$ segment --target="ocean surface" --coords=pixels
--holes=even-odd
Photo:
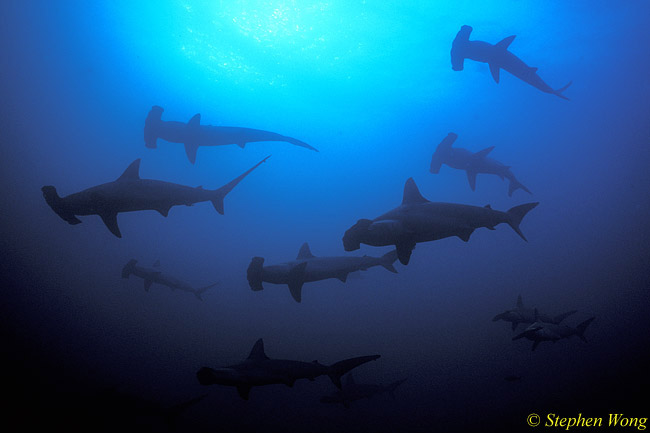
[[[650,320],[650,3],[643,1],[287,1],[42,1],[0,1],[0,146],[1,333],[3,422],[19,431],[376,432],[535,431],[526,422],[531,413],[567,417],[650,416]],[[396,261],[396,275],[378,266],[349,276],[345,283],[333,278],[304,284],[301,303],[294,302],[286,285],[264,284],[264,291],[252,291],[247,280],[247,266],[256,255],[270,265],[294,260],[302,244],[308,242],[314,256],[382,256],[394,247],[362,245],[359,251],[344,252],[342,235],[361,218],[372,219],[400,205],[405,181],[412,177],[427,200],[506,209],[529,202],[540,202],[520,223],[526,243],[506,224],[476,230],[467,243],[456,237],[418,244],[407,267]],[[81,224],[68,225],[46,204],[40,187],[54,185],[61,197],[117,179],[131,162],[141,158],[140,177],[208,189],[221,187],[270,154],[270,158],[227,194],[223,216],[208,203],[173,207],[166,218],[154,210],[119,214],[120,239],[114,236],[97,215],[80,216]],[[382,357],[353,370],[357,383],[384,384],[406,379],[392,398],[386,393],[341,406],[319,402],[337,389],[327,377],[253,388],[247,402],[231,386],[200,386],[195,373],[202,367],[230,366],[246,358],[261,337],[268,357],[330,364],[352,357],[378,354]],[[182,145],[159,139],[157,149],[144,147],[144,121],[152,106],[164,107],[163,120],[185,122],[200,112],[201,124],[263,129],[301,140],[320,152],[276,141],[199,148],[195,164],[189,162]],[[497,85],[487,64],[465,59],[464,71],[451,70],[451,44],[463,24],[474,28],[470,39],[495,43],[516,34],[508,49],[530,66],[555,90],[573,82],[563,93],[570,101],[539,90],[503,70]],[[459,136],[454,146],[476,152],[495,145],[489,156],[505,164],[529,190],[507,194],[508,181],[480,173],[473,192],[463,171],[444,166],[437,175],[428,171],[437,144],[452,131]],[[526,328],[491,319],[515,306],[519,294],[525,305],[551,315],[578,310],[562,322],[572,327],[594,316],[584,336],[541,343],[534,352],[528,339],[511,340]],[[148,268],[158,261],[162,270],[196,287],[219,283],[198,299],[189,293],[155,284],[146,292],[140,278],[121,279],[122,267],[132,258]],[[165,409],[206,394],[168,423]]]

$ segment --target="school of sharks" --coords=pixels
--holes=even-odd
[[[342,240],[341,256],[319,256],[312,253],[308,241],[301,246],[295,259],[288,258],[284,263],[267,263],[252,250],[249,267],[238,271],[245,273],[251,290],[258,292],[264,290],[265,284],[287,286],[290,296],[297,302],[309,302],[309,292],[303,297],[304,284],[327,279],[337,279],[344,283],[350,276],[377,266],[396,274],[395,262],[408,265],[412,255],[417,253],[416,244],[454,237],[468,243],[474,231],[480,228],[496,230],[499,225],[509,226],[516,236],[526,242],[524,219],[540,204],[533,200],[501,210],[467,204],[434,202],[423,196],[412,177],[405,180],[401,199],[392,197],[397,206],[378,216],[360,215],[358,221],[350,221],[347,231],[337,234]],[[166,218],[173,206],[188,206],[209,201],[219,214],[224,214],[226,196],[237,193],[237,185],[244,181],[253,183],[263,181],[263,164],[274,164],[270,155],[241,172],[235,179],[223,179],[224,184],[216,189],[188,186],[155,179],[140,178],[140,158],[125,167],[115,167],[115,179],[96,186],[80,185],[81,191],[62,196],[53,185],[42,186],[42,193],[46,203],[61,219],[71,225],[83,223],[81,217],[97,215],[112,234],[119,238],[130,235],[119,229],[118,218],[119,213],[153,210]],[[323,403],[340,404],[347,408],[356,400],[384,393],[394,398],[406,377],[388,385],[356,384],[350,372],[381,356],[374,353],[344,359],[329,365],[313,362],[268,358],[261,338],[254,343],[248,357],[238,364],[225,366],[203,365],[203,360],[197,359],[196,379],[203,386],[216,385],[234,387],[241,398],[248,400],[254,387],[273,385],[293,386],[295,381],[302,379],[312,381],[321,376],[328,376],[337,391],[320,399]],[[274,132],[243,127],[214,126],[203,123],[199,113],[187,121],[163,120],[163,107],[154,105],[147,114],[144,124],[144,144],[149,149],[166,148],[170,142],[183,145],[189,163],[194,164],[204,152],[220,152],[214,146],[235,145],[243,148],[252,142],[283,142],[318,153],[317,148],[298,139]],[[474,192],[479,174],[490,174],[508,181],[507,196],[517,198],[534,194],[515,176],[510,166],[492,157],[495,146],[481,148],[481,143],[467,143],[465,149],[455,144],[464,142],[463,137],[453,132],[441,131],[440,135],[431,137],[432,144],[438,142],[431,154],[414,156],[419,159],[430,158],[429,174],[440,174],[444,166],[466,172],[469,188]],[[488,64],[492,79],[499,84],[501,69],[538,90],[558,99],[569,100],[565,93],[571,81],[556,89],[546,83],[538,73],[510,50],[516,36],[510,36],[494,44],[470,38],[472,27],[463,25],[451,43],[451,66],[454,71],[462,71],[467,60]],[[510,322],[514,333],[512,344],[519,344],[520,339],[531,340],[533,352],[541,342],[577,338],[586,342],[586,332],[594,317],[581,318],[576,324],[567,324],[579,311],[573,310],[553,315],[525,306],[520,295],[515,307],[495,316],[493,320]],[[167,273],[159,262],[147,266],[134,257],[122,268],[121,277],[126,280],[133,276],[142,279],[146,292],[158,285],[182,292],[188,292],[203,301],[206,291],[219,283],[213,282],[202,287],[194,287],[181,277]],[[377,247],[392,246],[392,251],[374,256],[347,254],[360,248],[362,244]],[[198,397],[185,404],[180,404],[174,414],[203,399]],[[356,349],[352,346],[348,349],[353,355]],[[523,87],[520,92],[534,91]]]

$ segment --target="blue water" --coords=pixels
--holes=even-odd
[[[456,1],[452,2],[342,1],[171,1],[161,2],[2,2],[0,93],[1,178],[4,191],[0,215],[4,384],[7,414],[28,430],[85,431],[167,431],[164,423],[96,397],[109,388],[141,400],[167,407],[207,392],[208,396],[181,415],[178,431],[526,431],[528,413],[605,416],[614,411],[647,418],[650,264],[650,98],[648,4],[642,1]],[[506,225],[476,231],[467,244],[455,237],[418,245],[408,266],[397,264],[398,275],[376,267],[344,283],[334,279],[304,285],[302,304],[295,303],[285,286],[266,284],[263,292],[250,291],[245,272],[252,256],[263,256],[268,264],[293,260],[304,241],[316,256],[384,254],[391,248],[362,246],[360,251],[345,254],[340,237],[358,218],[373,218],[400,204],[405,180],[412,176],[428,200],[507,209],[533,200],[541,203],[522,221],[525,243]],[[173,208],[166,219],[153,211],[120,214],[121,240],[112,235],[97,216],[81,217],[82,225],[67,225],[46,205],[39,188],[54,184],[61,196],[116,179],[135,158],[142,158],[140,176],[211,189],[220,187],[268,155],[273,156],[227,195],[223,217],[208,203]],[[336,390],[327,378],[252,389],[250,401],[241,400],[233,387],[199,386],[194,373],[201,367],[229,365],[246,357],[256,339],[263,337],[269,357],[331,363],[353,356],[381,354],[381,359],[355,369],[357,383],[388,383],[407,377],[393,401],[387,394],[353,403],[350,409],[321,404],[319,398]],[[143,121],[153,104],[165,108],[163,120],[187,121],[200,111],[203,124],[259,128],[295,137],[319,149],[318,153],[282,142],[199,148],[196,165],[188,163],[182,145],[160,141],[157,149],[144,148]],[[475,28],[470,39],[494,43],[516,33],[511,49],[555,89],[572,80],[567,101],[539,91],[502,70],[500,84],[494,84],[487,65],[466,60],[463,72],[452,71],[449,53],[454,36],[465,23]],[[576,338],[540,345],[534,353],[528,340],[513,341],[509,323],[491,321],[493,316],[513,307],[519,293],[526,304],[554,314],[574,309],[579,311],[565,321],[572,326],[596,316],[586,333],[588,344]],[[490,156],[505,163],[534,194],[507,195],[507,181],[481,174],[472,193],[463,172],[444,166],[437,176],[427,172],[434,147],[452,130],[460,136],[455,145],[475,151],[496,145]],[[140,279],[121,280],[121,267],[132,257],[148,267],[159,259],[162,268],[197,287],[220,282],[199,301],[190,294],[155,285],[145,293]],[[522,376],[516,383],[503,380],[506,375]]]

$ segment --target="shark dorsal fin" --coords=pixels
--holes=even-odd
[[[538,68],[536,67],[531,67],[530,70],[532,73],[536,73],[538,70]]]
[[[513,41],[515,39],[516,35],[512,35],[503,39],[495,45],[497,46],[495,47],[501,48],[505,50],[507,50],[509,46]]]
[[[154,268],[159,268],[160,266],[160,260],[156,260],[153,265]]]
[[[124,180],[128,181],[133,180],[140,180],[139,171],[140,163],[141,159],[137,159],[131,163],[117,180],[120,181]]]
[[[413,179],[414,178],[409,178],[406,182],[404,188],[402,205],[409,204],[425,203],[430,202],[422,196],[418,188]]]
[[[351,386],[355,384],[355,381],[352,374],[350,372],[347,376],[346,381],[346,386]]]
[[[481,158],[487,156],[495,147],[496,146],[491,146],[489,147],[484,149],[480,151],[474,153],[473,156]]]
[[[264,345],[262,337],[258,340],[257,340],[252,349],[247,359],[256,360],[267,360],[269,359],[266,355],[264,351]]]
[[[314,258],[315,256],[311,253],[310,248],[307,242],[305,242],[301,247],[299,251],[297,256],[297,260],[301,260],[305,259]]]
[[[524,306],[521,295],[518,295],[517,301],[516,305],[518,309],[523,309],[524,307]]]
[[[492,210],[490,209],[492,209],[490,204],[488,204],[484,206],[484,208]]]
[[[199,113],[197,113],[188,121],[187,125],[191,128],[195,128],[199,126],[200,124],[201,118],[201,114]]]

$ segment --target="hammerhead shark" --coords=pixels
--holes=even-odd
[[[240,127],[232,127],[205,125],[201,125],[201,114],[196,114],[187,123],[175,121],[163,121],[161,117],[164,110],[158,106],[153,106],[145,120],[144,135],[145,147],[150,148],[156,148],[158,138],[171,142],[184,144],[185,150],[190,163],[195,164],[197,151],[200,146],[213,146],[235,144],[242,148],[249,142],[276,141],[288,142],[295,145],[316,151],[319,151],[308,144],[294,138],[267,131]]]
[[[160,262],[156,261],[152,268],[137,266],[137,260],[132,259],[123,267],[122,274],[122,278],[127,279],[132,274],[143,279],[145,291],[149,291],[150,287],[154,282],[168,287],[174,290],[179,290],[189,292],[195,295],[199,300],[203,300],[202,295],[205,291],[219,283],[214,283],[204,287],[196,289],[189,284],[173,276],[160,271]]]
[[[147,210],[156,210],[166,218],[171,207],[179,205],[185,205],[190,206],[196,203],[207,201],[211,201],[218,213],[224,214],[224,198],[236,185],[261,164],[267,160],[269,156],[227,184],[215,190],[207,190],[200,187],[190,187],[163,181],[147,179],[141,179],[139,175],[140,159],[134,160],[117,180],[89,188],[62,198],[58,194],[54,186],[43,186],[41,190],[47,203],[57,215],[70,224],[75,225],[82,222],[76,215],[99,215],[107,227],[116,237],[121,238],[121,234],[117,221],[117,213]]]
[[[493,319],[493,321],[503,320],[507,322],[511,322],[513,332],[519,324],[531,324],[537,321],[554,324],[559,324],[567,317],[577,312],[577,310],[572,310],[568,312],[552,317],[544,314],[538,313],[537,318],[535,316],[536,309],[530,308],[526,308],[523,303],[521,295],[519,295],[517,299],[516,308],[509,310],[497,315]]]
[[[370,361],[378,359],[380,355],[363,356],[340,361],[329,366],[321,364],[317,361],[309,362],[275,359],[271,359],[265,355],[263,340],[259,338],[253,347],[247,359],[238,364],[227,367],[217,368],[202,367],[197,373],[197,379],[201,385],[210,385],[215,384],[227,386],[235,386],[241,398],[248,400],[250,391],[253,386],[261,386],[275,384],[284,384],[291,387],[297,379],[307,379],[311,381],[320,376],[327,375],[337,387],[341,388],[341,377],[353,369]]]
[[[397,387],[407,380],[405,379],[400,380],[387,385],[363,384],[356,383],[351,372],[346,376],[346,381],[341,390],[338,391],[333,394],[321,398],[321,403],[338,404],[342,404],[344,407],[349,408],[350,402],[372,397],[379,394],[388,393],[394,400],[395,396],[395,391]]]
[[[552,94],[566,100],[570,99],[562,94],[573,82],[570,82],[560,89],[554,90],[540,78],[537,72],[538,68],[529,66],[507,49],[517,36],[513,35],[505,38],[495,45],[482,41],[470,41],[469,38],[473,28],[467,25],[463,25],[452,43],[451,56],[452,70],[461,72],[464,68],[464,60],[468,59],[488,64],[494,81],[499,84],[499,69],[504,69],[521,80],[546,93]]]
[[[388,212],[372,220],[362,219],[345,232],[342,240],[345,251],[352,251],[360,248],[361,243],[374,246],[395,245],[398,257],[402,264],[407,265],[416,243],[425,242],[456,236],[467,242],[476,228],[485,227],[491,230],[498,224],[507,223],[522,239],[526,239],[519,227],[524,215],[537,206],[539,202],[529,203],[513,207],[506,212],[493,210],[489,204],[484,207],[449,203],[431,202],[423,197],[413,179],[409,178],[405,183],[402,204]]]
[[[520,334],[512,338],[513,341],[523,338],[533,341],[532,352],[536,349],[540,342],[545,341],[551,341],[555,342],[561,339],[565,339],[575,335],[585,342],[587,341],[584,335],[586,329],[595,318],[593,317],[582,322],[574,328],[566,325],[549,323],[541,321],[538,316],[536,309],[535,311],[535,321],[530,325]]]
[[[491,146],[475,153],[462,148],[455,148],[451,147],[459,136],[451,131],[440,143],[433,154],[430,166],[430,172],[434,174],[439,173],[441,166],[445,164],[453,168],[467,171],[466,172],[471,190],[475,192],[476,184],[476,176],[480,173],[493,174],[499,176],[502,180],[506,177],[510,181],[509,186],[508,195],[512,197],[513,192],[518,189],[522,189],[530,194],[532,194],[525,186],[518,181],[508,166],[488,156],[495,146]]]
[[[308,243],[303,243],[295,261],[264,267],[264,257],[254,257],[248,267],[247,276],[252,291],[263,291],[262,281],[274,284],[287,284],[291,294],[296,302],[301,302],[301,291],[304,283],[332,278],[336,278],[345,283],[349,273],[361,270],[366,270],[372,267],[380,265],[391,272],[398,273],[392,264],[398,259],[394,250],[381,257],[364,256],[360,257],[316,257],[311,253]]]

